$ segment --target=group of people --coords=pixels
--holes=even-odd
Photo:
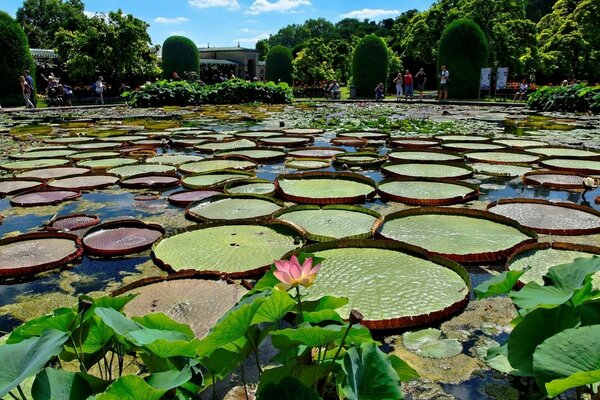
[[[40,75],[43,80],[47,82],[45,92],[47,96],[47,104],[50,106],[58,106],[62,105],[71,106],[74,98],[74,89],[70,85],[61,83],[60,78],[51,73],[47,77],[42,74]],[[23,98],[25,102],[25,107],[29,109],[37,107],[34,82],[29,70],[25,70],[23,75],[19,77]],[[103,94],[106,88],[106,86],[101,75],[92,85],[87,87],[88,91],[90,88],[96,98],[96,104],[104,104],[104,99]],[[75,88],[81,91],[82,88]]]
[[[400,72],[393,81],[396,87],[396,100],[399,101],[404,93],[406,102],[409,98],[412,102],[414,95],[414,88],[415,82],[419,93],[420,100],[423,100],[423,94],[427,80],[427,75],[422,67],[414,76],[413,76],[408,69],[403,74]],[[440,89],[438,93],[438,100],[446,100],[448,95],[449,72],[443,64],[439,75],[438,76],[440,83]],[[375,97],[376,101],[382,101],[385,95],[385,88],[382,82],[375,89]]]
[[[36,101],[34,95],[35,90],[34,89],[34,84],[32,76],[30,74],[29,70],[25,70],[23,76],[22,74],[19,78],[22,94],[25,101],[25,108],[36,108]]]

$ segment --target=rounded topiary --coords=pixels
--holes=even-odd
[[[7,13],[0,11],[0,105],[5,106],[24,105],[25,102],[23,98],[19,78],[23,74],[25,70],[29,70],[32,76],[35,76],[35,65],[32,56],[30,52],[27,38],[21,26]]]
[[[182,79],[184,76],[184,72],[193,72],[199,75],[199,55],[197,46],[189,38],[181,36],[171,36],[165,40],[162,50],[162,60],[163,78],[168,79],[172,78],[175,71]]]
[[[481,68],[486,66],[488,61],[488,42],[481,28],[473,21],[465,18],[454,21],[447,26],[441,37],[438,52],[438,72],[443,64],[449,72],[448,97],[453,98],[478,98]]]
[[[280,45],[276,45],[270,49],[266,56],[266,75],[265,77],[267,81],[280,82],[278,81],[285,82],[291,85],[293,84],[293,73],[292,56],[291,52],[287,47]]]
[[[386,43],[379,37],[374,34],[370,34],[361,39],[355,48],[352,61],[352,71],[353,83],[356,88],[357,97],[373,97],[375,88],[380,83],[386,83],[388,75],[388,51]]]

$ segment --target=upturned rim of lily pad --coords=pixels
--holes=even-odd
[[[404,179],[408,178],[415,179],[423,179],[424,177],[409,175],[404,175],[385,168],[390,166],[401,165],[415,164],[437,166],[446,166],[458,168],[465,170],[465,173],[455,176],[440,177],[435,179],[450,181],[453,181],[471,178],[474,174],[474,171],[471,167],[460,162],[448,162],[426,161],[416,160],[418,161],[393,161],[385,163],[381,166],[381,172],[386,176],[397,179]]]
[[[382,164],[387,161],[387,155],[381,155],[376,152],[369,152],[365,151],[363,152],[348,152],[334,155],[333,159],[333,163],[339,165],[345,164],[348,166],[374,166]],[[372,159],[367,161],[356,160],[352,160],[353,157],[369,157]],[[339,158],[346,158],[345,160]]]
[[[209,189],[210,190],[221,190],[228,183],[239,179],[226,179],[219,181],[214,184],[210,185],[193,185],[186,183],[186,179],[188,179],[199,176],[203,176],[225,174],[238,175],[245,178],[241,178],[238,180],[245,179],[249,179],[255,176],[255,173],[250,171],[235,169],[221,169],[217,170],[213,170],[197,174],[191,174],[182,179],[181,183],[183,187],[188,189],[195,190]]]
[[[287,152],[284,147],[270,146],[255,146],[257,147],[236,149],[220,150],[215,152],[214,155],[215,159],[231,157],[236,158],[242,158],[255,163],[270,163],[277,162],[286,158]],[[261,151],[277,153],[277,154],[258,156],[250,156],[236,152],[242,152],[244,151],[254,151],[259,152]]]
[[[35,189],[20,193],[16,196],[10,199],[10,205],[18,207],[31,207],[52,205],[56,205],[61,203],[67,201],[73,200],[78,198],[82,195],[81,191],[77,190],[42,188],[44,189],[38,190]],[[65,192],[63,197],[59,199],[50,200],[44,201],[39,201],[32,203],[25,203],[21,201],[22,197],[34,194],[45,193],[49,192]]]
[[[215,190],[205,190],[201,189],[195,190],[190,190],[184,189],[172,193],[167,197],[167,201],[171,204],[180,207],[186,207],[194,202],[199,200],[186,201],[182,200],[177,200],[176,197],[185,193],[195,193],[193,192],[202,193],[206,193],[206,196],[204,198],[223,193],[223,192]]]
[[[321,251],[333,249],[352,248],[372,248],[401,251],[406,254],[431,262],[449,269],[456,273],[465,283],[468,289],[462,299],[443,309],[435,312],[415,316],[394,318],[378,320],[370,320],[362,319],[361,324],[372,330],[385,330],[398,329],[426,325],[439,321],[464,309],[468,304],[470,296],[471,286],[471,282],[469,274],[466,269],[456,262],[447,258],[429,252],[419,247],[405,243],[391,240],[347,239],[313,244],[296,249],[286,254],[283,258],[288,259],[293,255],[304,253],[310,254]]]
[[[122,256],[132,254],[138,253],[151,248],[153,244],[162,238],[165,234],[165,230],[161,225],[150,223],[146,223],[142,221],[134,219],[124,219],[120,220],[112,221],[102,223],[93,227],[87,231],[82,240],[86,254],[95,256],[104,257]],[[102,231],[108,231],[120,228],[135,228],[156,231],[162,234],[161,236],[153,242],[131,246],[125,249],[105,249],[94,247],[86,243],[86,238],[95,233]]]
[[[296,135],[286,134],[288,135],[276,136],[272,136],[258,139],[258,143],[263,146],[278,146],[290,148],[298,147],[307,145],[314,142],[314,137],[309,135]],[[284,140],[273,142],[272,139],[287,139]]]
[[[6,245],[23,241],[43,239],[66,239],[75,242],[75,251],[67,256],[54,261],[41,264],[15,268],[0,268],[0,277],[5,278],[17,278],[34,275],[46,271],[59,268],[81,257],[84,252],[82,241],[77,235],[63,232],[31,232],[12,237],[0,239],[0,246]]]
[[[71,219],[81,218],[85,218],[89,219],[88,223],[76,225],[68,231],[72,231],[84,229],[94,226],[98,225],[101,221],[99,217],[95,215],[90,215],[81,213],[79,214],[69,214],[54,218],[44,225],[43,230],[51,232],[57,232],[63,230],[54,226],[55,222]]]
[[[511,149],[501,150],[480,150],[466,151],[463,153],[465,158],[466,158],[470,161],[477,163],[484,163],[502,165],[521,165],[526,166],[537,163],[540,159],[542,155],[527,152],[526,150]],[[512,161],[508,161],[496,160],[492,158],[486,158],[478,157],[477,154],[492,154],[494,153],[502,153],[518,155],[527,156],[531,158],[530,160]]]
[[[441,140],[437,139],[433,137],[422,137],[414,136],[412,137],[392,137],[388,139],[388,144],[392,147],[396,148],[398,147],[406,149],[428,149],[434,147],[439,146]],[[427,143],[417,143],[419,142],[429,142]]]
[[[369,141],[372,140],[376,141],[377,140],[385,140],[390,137],[390,133],[380,130],[374,130],[364,129],[362,130],[353,130],[341,132],[338,132],[336,136],[339,137],[357,137],[365,139]],[[366,134],[366,136],[352,135],[353,134],[360,134],[362,133]]]
[[[464,203],[477,199],[480,196],[479,187],[480,186],[457,180],[426,178],[388,178],[378,182],[378,193],[381,198],[385,200],[399,202],[410,205],[423,206],[443,206]],[[423,182],[440,183],[461,186],[472,190],[464,196],[458,196],[434,199],[425,199],[412,197],[402,196],[387,192],[382,187],[383,185],[394,182]]]
[[[579,158],[569,157],[559,157],[553,156],[544,158],[539,161],[539,165],[550,170],[565,171],[592,175],[596,174],[600,174],[600,162],[597,160],[586,160],[585,158],[577,157]],[[587,161],[599,163],[597,168],[585,168],[573,167],[566,165],[558,166],[549,164],[547,163],[554,160],[561,161]]]
[[[366,139],[359,138],[355,137],[335,137],[329,140],[332,145],[339,146],[364,147],[368,145],[370,142]]]
[[[271,203],[280,207],[280,209],[284,207],[284,203],[283,202],[268,195],[252,194],[227,194],[223,193],[214,195],[192,203],[187,206],[185,210],[185,214],[186,218],[194,221],[203,223],[206,222],[222,222],[233,221],[246,224],[253,224],[253,223],[272,219],[273,215],[280,210],[274,211],[268,214],[255,217],[251,217],[235,219],[227,219],[223,218],[213,219],[205,217],[191,210],[195,207],[203,204],[230,199],[248,199],[259,200]]]
[[[456,157],[456,161],[452,161],[450,160],[445,162],[454,162],[459,163],[463,161],[464,157],[462,153],[454,152],[446,150],[437,149],[429,148],[410,148],[407,147],[403,148],[393,148],[387,155],[390,161],[413,162],[413,161],[430,162],[442,162],[435,160],[413,160],[397,157],[393,154],[412,153],[418,152],[422,153],[441,154]]]
[[[294,169],[299,170],[305,170],[303,171],[321,169],[330,167],[332,163],[332,159],[316,158],[296,158],[292,157],[287,159],[284,164],[286,168]],[[291,165],[296,162],[316,162],[324,164],[322,167],[313,168],[313,167],[307,168],[309,167],[300,167]]]
[[[7,196],[14,195],[18,195],[18,194],[33,190],[37,190],[42,189],[46,187],[46,180],[38,178],[26,178],[9,177],[0,179],[0,184],[3,182],[33,182],[37,183],[36,185],[18,189],[12,189],[14,190],[4,192],[0,191],[0,198]]]
[[[584,190],[583,179],[589,176],[589,175],[574,172],[555,170],[535,170],[526,173],[522,176],[522,180],[524,184],[529,185],[547,187],[545,188],[554,189],[579,190]],[[557,175],[578,177],[582,180],[580,184],[573,184],[550,182],[542,182],[538,181],[533,178],[535,176],[543,176],[545,175]]]
[[[269,184],[273,185],[273,190],[267,193],[261,193],[261,195],[270,196],[274,195],[275,189],[273,182],[267,179],[262,179],[253,178],[249,179],[245,179],[232,181],[224,185],[223,190],[224,194],[237,194],[236,192],[232,192],[229,190],[241,186],[256,184]],[[246,194],[252,194],[251,192]]]
[[[342,147],[333,147],[335,146],[329,147],[325,146],[317,147],[312,146],[310,147],[300,147],[288,150],[288,156],[298,159],[303,158],[313,158],[328,159],[332,159],[335,154],[341,153],[345,153],[347,151]],[[325,155],[313,154],[309,155],[295,154],[293,153],[300,152],[305,152],[308,151],[326,151],[337,152],[331,155]]]
[[[119,185],[124,188],[138,189],[157,188],[172,188],[181,185],[181,177],[176,173],[165,173],[152,172],[124,178],[120,179]],[[169,179],[161,182],[151,181],[156,177]],[[149,179],[145,182],[143,181]]]

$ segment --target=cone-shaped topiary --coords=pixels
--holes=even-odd
[[[270,49],[266,56],[266,80],[275,82],[276,83],[280,81],[285,82],[291,85],[293,84],[293,75],[292,56],[291,52],[287,47],[280,45],[276,45]]]
[[[478,98],[480,75],[480,69],[486,66],[488,61],[488,42],[480,27],[472,20],[464,18],[454,21],[447,26],[441,37],[438,52],[438,72],[443,64],[449,72],[448,97],[453,98]]]
[[[373,97],[375,88],[380,83],[386,84],[388,76],[388,50],[384,40],[374,34],[370,34],[361,39],[355,48],[352,61],[352,70],[353,84],[355,85],[358,97]]]
[[[19,77],[24,74],[24,70],[29,70],[32,76],[35,76],[35,65],[32,56],[30,52],[27,38],[21,26],[7,13],[0,11],[0,105],[5,106],[13,106],[25,104],[22,94]]]
[[[181,36],[171,36],[165,40],[162,50],[162,60],[163,78],[168,79],[172,78],[175,71],[182,79],[184,76],[184,72],[193,72],[199,75],[199,55],[197,47],[191,39]]]

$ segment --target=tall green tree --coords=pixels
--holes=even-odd
[[[65,29],[71,31],[75,31],[83,28],[87,20],[84,14],[84,5],[82,0],[24,0],[23,5],[17,10],[16,17],[17,21],[21,24],[28,38],[29,44],[32,48],[40,48],[51,49],[55,47],[55,34],[61,29]]]
[[[306,84],[314,85],[324,80],[328,81],[334,78],[335,74],[332,64],[332,57],[331,50],[322,38],[311,38],[304,42],[303,48],[297,55],[293,61],[295,79]]]
[[[147,30],[149,26],[146,22],[126,14],[119,10],[105,15],[97,15],[89,19],[84,29],[77,31],[71,31],[64,29],[60,29],[56,36],[57,41],[56,46],[59,56],[66,66],[68,74],[71,79],[85,81],[93,81],[98,74],[102,74],[105,80],[112,82],[118,82],[127,81],[133,84],[143,82],[150,78],[157,76],[160,72],[157,55],[158,46],[153,46]]]
[[[388,71],[389,54],[387,45],[381,38],[373,34],[366,36],[360,40],[355,49],[353,54],[352,69],[353,82],[356,87],[358,97],[372,97],[377,84],[382,83],[386,84],[389,72]]]
[[[291,51],[286,46],[276,45],[271,48],[267,54],[266,59],[266,67],[265,78],[267,81],[280,82],[285,82],[291,85],[293,84],[293,68]]]
[[[255,46],[256,51],[259,53],[259,60],[261,61],[265,60],[265,58],[270,48],[269,44],[268,39],[262,39],[258,41],[257,42]]]

